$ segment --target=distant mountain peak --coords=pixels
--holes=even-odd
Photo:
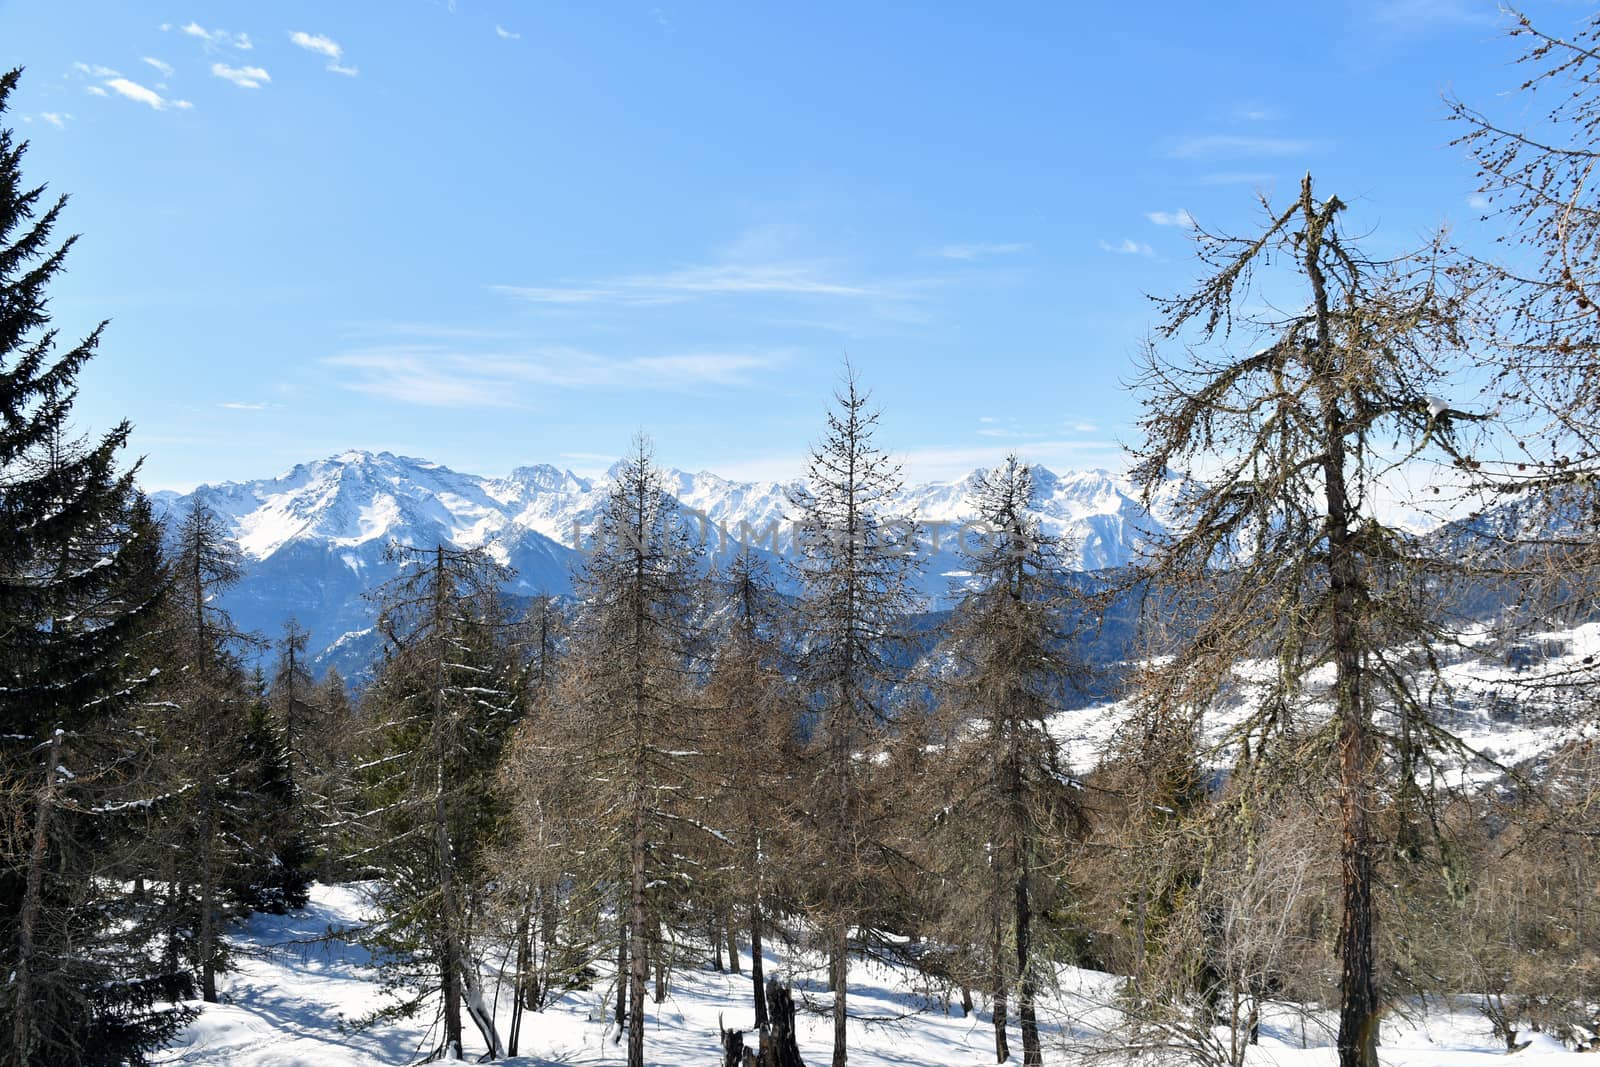
[[[427,459],[355,449],[301,464],[275,477],[199,487],[190,494],[162,493],[152,497],[165,513],[181,513],[196,496],[218,513],[248,559],[246,578],[226,599],[242,624],[271,634],[291,612],[315,634],[314,646],[349,674],[362,668],[360,634],[372,625],[372,606],[366,595],[394,572],[383,551],[391,541],[415,545],[483,546],[517,572],[513,591],[568,593],[580,546],[593,528],[619,466],[592,480],[543,462],[518,466],[508,476],[495,478],[463,473]],[[1086,570],[1123,566],[1135,558],[1149,532],[1162,529],[1159,517],[1146,514],[1129,479],[1103,470],[1058,472],[1035,466],[1036,512],[1046,533],[1061,539],[1076,567]],[[663,472],[667,489],[693,514],[706,517],[707,548],[716,551],[746,532],[762,549],[792,550],[793,482],[731,480],[712,471],[667,470]],[[972,519],[984,472],[979,469],[952,481],[908,484],[893,498],[891,511],[946,526]],[[950,596],[950,576],[963,567],[948,539],[924,560],[920,591],[932,603]]]

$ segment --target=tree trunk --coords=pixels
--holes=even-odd
[[[521,1025],[528,985],[531,980],[532,952],[530,929],[531,903],[525,901],[519,911],[515,935],[517,956],[515,970],[510,1024],[508,1029],[507,1054],[512,1057],[517,1056]]]
[[[731,909],[725,909],[722,915],[722,927],[726,934],[728,955],[728,968],[731,973],[738,974],[742,973],[736,926]]]
[[[1009,1057],[1009,1050],[1007,1028],[1007,988],[1003,958],[1004,949],[1001,919],[997,912],[994,919],[992,954],[991,994],[992,998],[992,1018],[994,1031],[996,1063],[1005,1063]]]
[[[435,766],[434,838],[444,934],[440,948],[441,994],[446,1055],[461,1056],[462,1040],[462,991],[461,982],[464,966],[462,947],[458,926],[459,918],[455,889],[442,756]]]
[[[18,920],[17,957],[12,979],[14,986],[12,1027],[15,1062],[20,1065],[30,1063],[37,1034],[37,1024],[34,1013],[33,967],[36,929],[42,903],[44,870],[48,851],[49,825],[55,803],[55,794],[63,731],[55,729],[46,757],[44,780],[40,787],[30,847],[23,899]]]
[[[846,1067],[848,1054],[847,1050],[848,922],[841,918],[834,920],[830,958],[830,983],[833,993],[833,1034],[832,1067]]]
[[[768,1007],[764,982],[764,963],[762,951],[762,917],[759,895],[752,900],[750,907],[750,927],[752,950],[752,967],[751,972],[756,1029],[765,1032],[769,1026]]]
[[[630,987],[629,948],[631,937],[630,927],[626,918],[627,910],[623,901],[619,900],[618,907],[618,942],[616,976],[616,1001],[614,1015],[618,1041],[626,1028],[628,993]]]
[[[558,889],[554,883],[539,887],[539,937],[540,947],[536,953],[535,972],[536,979],[534,987],[530,990],[531,996],[526,1006],[531,1010],[539,1010],[553,995],[552,959],[555,955],[559,926]]]
[[[484,1000],[475,961],[463,943],[461,955],[462,968],[461,977],[463,995],[469,1015],[479,1032],[489,1052],[489,1058],[502,1058],[507,1054],[495,1024],[492,1006]]]
[[[771,1017],[771,1031],[762,1033],[760,1043],[759,1067],[805,1067],[798,1049],[795,1031],[795,1009],[791,990],[774,978],[766,986],[766,997]]]
[[[1031,953],[1031,903],[1028,871],[1025,863],[1020,869],[1015,891],[1015,910],[1016,952],[1018,975],[1018,1012],[1024,1051],[1023,1063],[1028,1067],[1039,1067],[1042,1063],[1042,1054],[1035,1008],[1035,991]]]
[[[1370,795],[1370,746],[1362,682],[1363,667],[1357,616],[1362,583],[1351,539],[1351,510],[1346,480],[1345,420],[1339,402],[1338,368],[1333,352],[1325,277],[1321,266],[1322,236],[1335,207],[1331,202],[1321,214],[1313,213],[1309,175],[1301,188],[1308,218],[1304,258],[1317,318],[1319,397],[1322,406],[1323,466],[1327,521],[1331,615],[1331,652],[1335,668],[1334,699],[1338,728],[1339,786],[1341,821],[1341,884],[1343,909],[1339,934],[1340,980],[1340,1019],[1337,1042],[1340,1067],[1376,1067],[1377,1005],[1373,948],[1372,844],[1366,809]]]
[[[665,1001],[668,989],[668,962],[665,949],[665,940],[659,932],[651,940],[651,959],[654,976],[654,1003],[659,1004]]]
[[[203,770],[198,802],[201,810],[200,837],[200,853],[199,918],[197,940],[197,954],[201,972],[202,1000],[208,1003],[217,1003],[215,964],[216,932],[214,858],[215,845],[214,806],[212,769],[208,766]]]
[[[629,996],[628,1037],[628,1067],[644,1067],[644,1018],[648,960],[647,956],[646,845],[645,799],[641,783],[633,786],[635,792],[631,848]]]

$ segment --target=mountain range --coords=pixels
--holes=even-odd
[[[336,666],[348,676],[360,676],[375,655],[374,604],[367,595],[394,574],[397,566],[384,558],[387,545],[481,547],[516,573],[509,591],[517,595],[570,593],[582,545],[606,499],[616,469],[594,478],[546,465],[519,467],[503,478],[462,473],[433,462],[381,452],[351,451],[296,466],[277,477],[200,486],[191,493],[153,493],[157,512],[179,516],[196,498],[220,516],[245,558],[244,579],[222,598],[240,625],[272,639],[291,615],[311,633],[311,646],[320,667]],[[1069,564],[1084,572],[1126,566],[1162,524],[1183,483],[1175,479],[1163,486],[1152,509],[1145,509],[1127,478],[1101,470],[1055,472],[1035,467],[1035,509],[1045,533],[1060,538]],[[694,520],[713,558],[743,537],[776,557],[790,554],[793,484],[732,481],[712,473],[666,470],[666,488]],[[906,485],[885,510],[894,518],[914,517],[925,526],[918,591],[931,608],[946,602],[963,573],[954,538],[960,524],[973,519],[984,470],[954,481]],[[779,565],[771,570],[781,585],[788,577]]]

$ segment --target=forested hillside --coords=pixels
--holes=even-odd
[[[1600,209],[1592,182],[1600,99],[1600,17],[1566,39],[1516,21],[1525,79],[1517,102],[1446,102],[1500,241],[1469,250],[1441,230],[1415,243],[1311,175],[1261,201],[1256,226],[1237,234],[1191,225],[1194,286],[1154,299],[1152,329],[1124,376],[1141,412],[1125,473],[1050,471],[1016,450],[963,478],[910,485],[883,419],[897,388],[842,359],[832,397],[816,397],[813,445],[788,481],[739,481],[669,469],[641,431],[602,478],[539,466],[488,479],[384,452],[351,451],[268,480],[146,495],[126,424],[85,430],[75,414],[91,361],[118,359],[115,326],[62,333],[50,295],[77,253],[66,200],[31,173],[10,103],[22,73],[0,77],[0,981],[0,1065],[366,1063],[460,1060],[797,1067],[803,1063],[1468,1063],[1494,1052],[1558,1062],[1600,1044],[1600,293]]]

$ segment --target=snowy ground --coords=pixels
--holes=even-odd
[[[1437,684],[1424,687],[1436,723],[1472,751],[1505,766],[1520,766],[1573,741],[1600,737],[1600,715],[1574,695],[1573,686],[1579,680],[1591,685],[1600,672],[1600,623],[1588,623],[1569,629],[1532,634],[1507,646],[1491,641],[1487,631],[1463,635],[1461,649],[1444,650]],[[1128,701],[1115,701],[1062,713],[1054,718],[1052,728],[1074,765],[1083,769],[1112,748],[1116,731],[1133,710]],[[1201,723],[1202,741],[1208,745],[1207,761],[1223,770],[1235,759],[1229,736],[1260,702],[1255,699],[1275,666],[1267,661],[1244,661],[1233,669],[1237,691],[1231,702],[1209,713]],[[1451,751],[1439,753],[1440,766],[1453,772],[1447,784],[1465,789],[1494,781],[1504,773],[1497,766]],[[1332,681],[1332,667],[1326,665],[1308,675],[1303,713],[1306,722],[1323,721],[1330,712],[1322,695]],[[1526,662],[1516,662],[1514,651],[1526,656]]]
[[[385,999],[360,949],[311,943],[331,926],[344,928],[360,920],[363,904],[358,888],[317,885],[307,910],[285,917],[258,916],[232,935],[240,966],[222,982],[223,1004],[209,1005],[167,1053],[164,1063],[248,1067],[366,1067],[413,1062],[431,1042],[426,1017],[351,1034],[341,1024],[381,1005]],[[993,1064],[992,1024],[986,1012],[963,1019],[958,1008],[918,992],[910,976],[891,968],[857,962],[852,971],[851,1064],[871,1067]],[[710,1067],[718,1062],[718,1020],[733,1028],[749,1026],[749,976],[721,974],[707,968],[679,974],[669,1000],[651,1008],[645,1059],[662,1067]],[[542,1013],[525,1016],[522,1055],[505,1063],[524,1066],[621,1064],[626,1060],[599,1000],[610,981],[604,977],[593,992],[571,994]],[[1455,1013],[1437,1009],[1421,1019],[1384,1025],[1382,1060],[1397,1067],[1466,1067],[1506,1059],[1488,1033],[1487,1023],[1465,1001]],[[1067,970],[1061,974],[1062,992],[1044,1003],[1046,1063],[1079,1062],[1094,1050],[1110,1050],[1101,1028],[1111,1016],[1105,1006],[1116,980],[1098,973]],[[1286,1067],[1323,1067],[1335,1061],[1325,1033],[1287,1017],[1269,1019],[1250,1063]],[[1534,1044],[1513,1056],[1515,1063],[1536,1067],[1588,1067],[1595,1062],[1534,1034]],[[828,1063],[832,1028],[827,1018],[801,1013],[801,1051],[808,1065]],[[809,988],[822,1000],[814,975],[793,966],[797,990]],[[769,969],[787,968],[791,962],[768,956]],[[1013,1062],[1020,1060],[1020,1038],[1012,1031]]]

